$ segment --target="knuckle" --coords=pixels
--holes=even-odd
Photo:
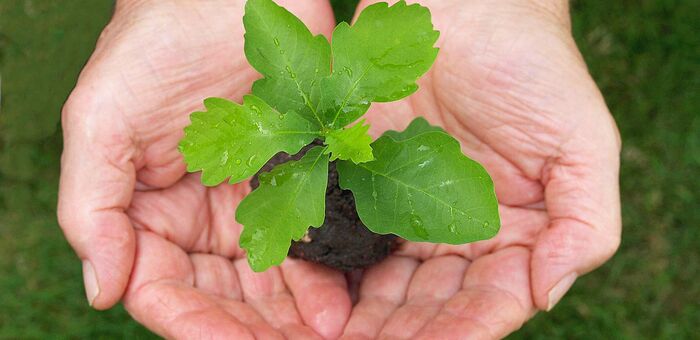
[[[110,212],[100,212],[92,214],[88,213],[80,213],[79,210],[60,203],[57,212],[57,217],[58,223],[70,243],[76,247],[85,250],[85,247],[93,249],[105,249],[114,250],[118,253],[126,253],[133,244],[133,236],[128,228],[124,228],[116,216],[110,215]]]
[[[101,223],[96,223],[94,227],[94,233],[89,243],[100,245],[100,247],[109,248],[122,252],[127,250],[132,243],[132,236],[127,229],[120,228],[112,223],[107,224]]]
[[[103,148],[106,154],[118,151],[122,153],[128,151],[133,151],[128,148],[133,145],[133,133],[123,116],[111,110],[99,110],[100,106],[104,106],[96,95],[87,93],[80,84],[72,93],[64,105],[61,114],[61,122],[64,133],[64,139],[69,139],[73,136],[79,136],[84,140],[89,142],[93,148]],[[110,150],[113,148],[117,150]]]
[[[574,234],[566,232],[559,232],[548,238],[548,243],[549,243],[547,255],[548,258],[556,262],[566,262],[577,254],[585,249],[585,244],[581,242]]]
[[[65,102],[61,112],[61,120],[63,129],[66,130],[77,122],[81,117],[83,112],[87,112],[90,98],[85,93],[81,86],[77,86],[72,92],[66,102]]]
[[[620,235],[613,235],[602,239],[601,251],[604,261],[610,259],[618,250],[621,243],[621,239]]]
[[[57,220],[59,225],[64,232],[73,229],[72,226],[76,225],[74,215],[70,209],[67,209],[65,205],[60,202],[57,211]]]
[[[618,155],[621,151],[622,147],[622,140],[620,130],[611,114],[610,116],[609,115],[610,119],[612,122],[612,127],[614,143]]]

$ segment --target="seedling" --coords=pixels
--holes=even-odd
[[[354,124],[368,109],[372,102],[391,102],[407,97],[419,88],[415,81],[429,70],[439,51],[434,46],[439,34],[432,26],[429,9],[416,4],[408,6],[403,0],[391,6],[381,2],[367,7],[352,26],[341,22],[333,31],[332,44],[322,35],[314,36],[298,18],[270,0],[248,0],[245,7],[245,54],[250,64],[265,77],[253,83],[252,94],[245,96],[241,105],[222,98],[204,99],[206,111],[193,113],[180,146],[189,172],[200,171],[203,185],[214,186],[228,179],[231,184],[241,182],[255,174],[277,153],[295,154],[317,139],[324,143],[309,149],[300,159],[287,162],[259,175],[260,186],[246,196],[237,208],[235,219],[244,226],[239,243],[247,252],[249,264],[257,272],[283,262],[292,241],[301,239],[310,227],[319,228],[324,222],[329,162],[335,161],[342,188],[353,192],[360,220],[372,231],[379,234],[394,234],[411,241],[457,244],[492,238],[500,228],[497,202],[492,181],[482,166],[462,154],[459,142],[443,130],[418,117],[403,132],[388,131],[374,142],[368,132],[369,126],[363,120]]]

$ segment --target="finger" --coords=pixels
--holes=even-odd
[[[385,322],[390,316],[405,300],[409,282],[419,264],[415,259],[398,256],[391,256],[367,270],[364,274],[359,293],[360,298],[357,304],[353,309],[343,334],[343,338],[365,338],[372,339],[376,338]]]
[[[528,249],[521,247],[510,247],[482,257],[471,263],[464,278],[462,289],[449,300],[435,317],[416,334],[416,338],[423,339],[462,338],[477,339],[492,339],[501,338],[520,327],[533,313],[534,309],[531,298],[529,269],[530,253]]]
[[[199,174],[190,174],[174,185],[166,189],[140,192],[134,192],[132,203],[127,212],[135,227],[155,232],[189,252],[212,253],[227,257],[238,257],[242,255],[242,251],[238,246],[238,240],[242,226],[235,221],[234,215],[235,207],[241,199],[249,190],[247,183],[232,186],[224,184],[213,188],[207,188],[201,185]]]
[[[281,331],[275,329],[251,306],[245,302],[232,300],[219,301],[219,305],[236,318],[245,324],[254,334],[257,339],[285,339],[294,338],[315,339],[319,337],[310,328],[299,325],[286,328]]]
[[[440,311],[446,301],[460,290],[468,264],[467,260],[461,257],[449,255],[430,259],[420,265],[414,274],[408,288],[406,302],[397,310],[393,313],[380,332],[380,337],[389,338],[409,339]]]
[[[311,328],[303,325],[302,320],[296,308],[295,302],[293,297],[287,289],[280,270],[278,267],[273,267],[262,273],[257,273],[252,271],[246,259],[240,259],[233,262],[238,273],[245,302],[250,305],[274,328],[280,330],[286,337],[296,338],[319,337]]]
[[[343,274],[324,266],[300,260],[287,258],[280,267],[285,281],[294,298],[299,312],[305,324],[309,326],[322,336],[326,338],[338,338],[349,317],[350,311],[352,306],[348,292],[347,283]]]
[[[179,247],[148,231],[137,231],[137,255],[133,274],[127,292],[124,297],[124,305],[131,315],[138,321],[155,332],[167,338],[231,338],[252,339],[257,335],[217,303],[218,298],[194,288],[195,277],[190,259]],[[260,335],[267,333],[264,329],[258,328]],[[248,313],[254,313],[251,309]]]
[[[124,211],[129,204],[135,180],[135,170],[131,160],[136,151],[131,141],[128,130],[121,121],[113,117],[90,114],[101,109],[83,94],[74,93],[64,107],[62,120],[64,136],[64,151],[62,156],[58,206],[57,211],[59,223],[67,239],[82,261],[86,293],[90,305],[97,309],[108,309],[120,299],[125,289],[133,263],[135,246],[133,229]]]
[[[547,168],[543,180],[546,185],[546,206],[551,222],[548,229],[540,235],[533,252],[532,277],[534,300],[540,309],[551,310],[573,283],[577,276],[584,274],[604,263],[614,254],[620,244],[621,228],[620,203],[618,181],[619,157],[613,132],[609,132],[607,138],[603,135],[590,137],[595,144],[602,143],[599,147],[587,150],[573,149],[563,151],[566,156]],[[599,122],[600,127],[590,127],[591,130],[605,130],[603,122]]]
[[[246,325],[255,335],[257,339],[287,339],[284,335],[270,326],[252,307],[245,302],[234,300],[223,300],[218,303],[224,310]]]
[[[232,262],[225,258],[217,255],[205,254],[192,254],[189,256],[193,266],[194,276],[194,286],[202,291],[228,299],[235,300],[242,300],[242,294],[237,274]]]

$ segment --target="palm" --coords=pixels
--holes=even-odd
[[[360,299],[345,330],[346,335],[366,337],[414,338],[457,337],[491,338],[503,336],[520,327],[536,310],[548,308],[548,297],[541,291],[549,291],[561,269],[547,260],[559,253],[573,250],[561,248],[568,242],[583,253],[601,234],[589,234],[566,223],[590,220],[585,210],[572,212],[563,193],[588,184],[586,177],[577,178],[577,173],[563,174],[567,160],[579,158],[596,162],[585,146],[575,145],[590,126],[596,126],[614,138],[614,125],[607,115],[588,117],[571,109],[583,104],[576,100],[599,100],[599,96],[589,77],[570,37],[562,32],[566,30],[565,16],[558,18],[549,12],[499,5],[501,11],[496,14],[489,2],[439,1],[419,1],[431,9],[437,29],[441,31],[440,53],[432,69],[420,82],[421,90],[402,102],[374,105],[368,115],[376,134],[387,129],[403,129],[414,116],[422,115],[460,140],[464,152],[484,165],[494,179],[503,227],[495,239],[460,246],[440,245],[424,243],[404,243],[395,256],[367,272],[361,286]],[[578,205],[598,204],[582,200]],[[564,174],[566,183],[559,182]]]
[[[280,268],[274,268],[262,274],[253,273],[237,245],[241,227],[233,222],[234,208],[245,193],[244,187],[223,185],[215,188],[206,188],[200,185],[198,175],[186,175],[174,185],[165,189],[135,193],[128,212],[134,226],[138,229],[151,232],[137,232],[137,256],[134,271],[124,299],[125,305],[135,318],[161,334],[185,338],[207,336],[226,338],[250,333],[259,338],[315,338],[319,335],[304,322],[323,330],[336,329],[345,321],[350,302],[342,306],[334,305],[346,295],[343,275],[302,262],[288,261]],[[325,312],[329,317],[313,319],[320,312]],[[294,298],[305,300],[298,305]],[[321,290],[326,291],[316,300]]]

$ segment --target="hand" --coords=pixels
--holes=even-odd
[[[368,115],[376,135],[387,129],[403,129],[413,117],[420,115],[445,128],[460,140],[465,153],[485,166],[494,179],[503,226],[495,239],[459,246],[405,243],[395,255],[367,272],[361,284],[359,300],[344,331],[347,338],[498,338],[516,330],[538,310],[550,310],[571,286],[575,279],[605,262],[617,250],[621,231],[618,177],[620,141],[615,124],[571,37],[566,1],[532,0],[487,1],[443,0],[425,0],[419,2],[432,10],[434,23],[441,32],[439,57],[428,75],[421,79],[419,92],[401,102],[374,105]]]
[[[338,336],[350,313],[350,302],[343,274],[303,262],[288,260],[282,266],[258,275],[251,272],[237,243],[241,227],[234,220],[235,207],[248,190],[246,185],[204,188],[195,174],[187,174],[177,146],[189,121],[189,113],[202,108],[202,99],[211,96],[227,97],[239,101],[257,76],[244,58],[242,17],[244,1],[217,0],[213,1],[118,1],[113,19],[101,35],[94,53],[63,110],[64,152],[62,162],[58,214],[61,227],[82,261],[87,296],[91,305],[98,309],[108,308],[122,298],[126,308],[133,317],[157,333],[170,338],[216,337],[241,339],[256,336],[260,338]],[[303,18],[315,33],[331,34],[333,22],[331,8],[325,0],[299,2],[290,0],[279,2]]]

